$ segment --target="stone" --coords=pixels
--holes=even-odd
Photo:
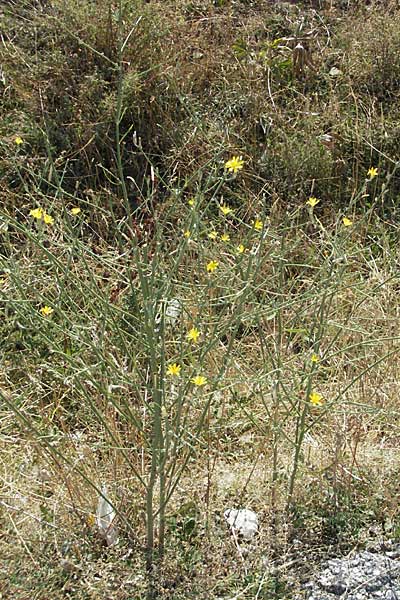
[[[234,533],[246,540],[251,540],[258,532],[258,517],[256,513],[248,509],[227,509],[224,513],[224,517]]]

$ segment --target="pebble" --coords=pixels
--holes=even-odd
[[[235,509],[233,508],[225,510],[224,515],[225,518],[232,530],[234,532],[245,540],[251,540],[258,532],[259,526],[258,517],[256,513],[248,509]]]

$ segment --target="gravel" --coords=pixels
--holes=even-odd
[[[325,568],[316,575],[314,579],[304,585],[304,593],[302,597],[308,600],[363,600],[400,600],[400,560],[396,559],[400,555],[399,551],[375,553],[368,551],[364,551],[357,554],[353,553],[345,558],[332,559],[327,562]]]

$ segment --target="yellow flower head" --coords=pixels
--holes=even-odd
[[[255,230],[260,231],[263,229],[263,221],[258,219],[256,220],[255,220],[253,224]]]
[[[191,235],[191,232],[188,230],[186,230],[183,235],[188,239]]]
[[[227,216],[233,212],[231,208],[227,205],[225,204],[221,204],[220,207],[220,209],[224,216]]]
[[[245,251],[246,250],[244,245],[242,244],[241,244],[237,246],[236,250],[237,254],[243,254]]]
[[[207,379],[206,377],[201,375],[194,376],[191,380],[192,383],[197,386],[203,386],[207,384]]]
[[[169,376],[176,377],[180,375],[181,367],[182,366],[176,363],[174,363],[167,366],[167,373]]]
[[[311,360],[312,363],[318,363],[319,361],[320,360],[318,355],[314,353],[313,353],[310,360]]]
[[[232,158],[225,163],[225,169],[229,171],[229,172],[236,173],[243,168],[244,162],[242,159],[242,156],[233,156]]]
[[[43,210],[41,208],[31,209],[29,215],[38,220],[42,219],[43,214]]]
[[[221,235],[221,241],[226,242],[227,242],[231,239],[230,238],[229,234],[225,233]]]
[[[312,392],[309,396],[309,400],[312,405],[319,406],[323,404],[323,399],[322,395],[316,392]]]
[[[46,213],[43,213],[43,221],[47,224],[53,225],[54,221],[53,217],[52,217]]]
[[[14,142],[17,146],[21,146],[19,145],[23,144],[23,140],[20,136],[16,136],[14,140]]]
[[[217,268],[220,262],[213,260],[209,262],[206,267],[207,271],[207,272],[211,273],[215,271]]]
[[[308,205],[312,208],[314,208],[320,201],[320,199],[318,199],[315,197],[310,197],[306,203]]]
[[[194,207],[195,205],[195,199],[192,197],[188,199],[188,204],[190,207]]]
[[[96,522],[96,517],[92,514],[88,514],[86,518],[86,522],[87,526],[91,528],[95,526]]]
[[[208,238],[212,240],[216,240],[218,236],[218,233],[214,230],[208,233]]]
[[[353,221],[346,217],[343,217],[342,221],[344,226],[347,227],[351,226],[353,223]]]
[[[41,314],[46,317],[51,315],[54,311],[53,308],[50,307],[46,305],[40,309]]]
[[[368,170],[367,174],[371,180],[377,176],[378,174],[378,170],[376,168],[372,167]]]
[[[75,216],[79,214],[81,211],[82,210],[78,207],[74,207],[70,209],[70,211],[71,215]]]
[[[188,340],[192,341],[195,343],[196,343],[200,335],[200,331],[195,327],[193,327],[187,334],[187,336]]]

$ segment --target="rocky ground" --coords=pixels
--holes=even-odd
[[[329,560],[324,567],[312,580],[305,584],[303,598],[310,600],[334,600],[338,598],[345,600],[395,600],[400,598],[400,544],[392,544],[389,550],[377,552],[367,550],[357,553],[352,553],[344,558]]]

